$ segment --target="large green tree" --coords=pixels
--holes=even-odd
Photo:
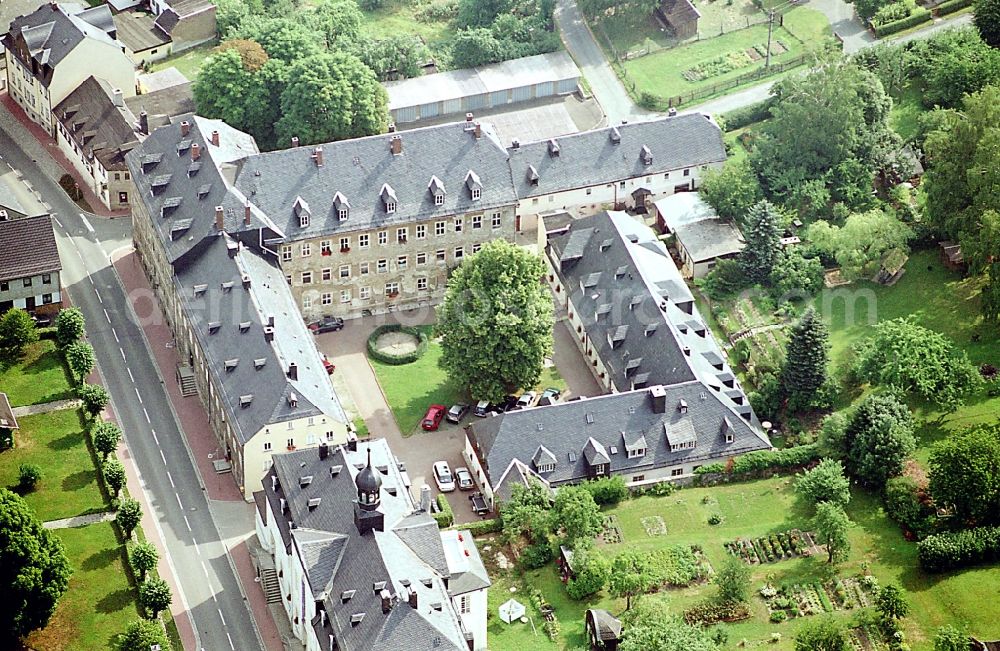
[[[723,603],[743,603],[749,600],[750,592],[751,567],[739,557],[729,555],[726,560],[713,579],[719,590],[718,595],[718,600]]]
[[[551,494],[540,481],[531,480],[527,486],[518,483],[513,486],[511,499],[503,502],[500,512],[503,534],[510,542],[523,535],[535,542],[545,541],[553,528],[550,511],[552,499]]]
[[[67,363],[74,377],[79,381],[84,381],[94,369],[96,362],[96,358],[93,347],[88,342],[82,341],[78,341],[65,347],[64,354]]]
[[[248,98],[255,84],[254,72],[246,68],[238,48],[228,48],[214,53],[203,64],[192,90],[199,115],[211,118],[221,119],[235,128],[244,129],[247,125]]]
[[[746,159],[729,159],[720,171],[708,169],[699,183],[699,192],[708,204],[712,206],[720,217],[738,224],[743,222],[751,208],[764,198],[760,183]]]
[[[298,137],[303,145],[376,134],[384,132],[387,122],[387,94],[371,70],[353,55],[338,51],[313,55],[296,61],[289,71],[287,84],[281,96],[282,115],[275,127],[279,142],[289,142],[292,137]]]
[[[888,584],[881,587],[875,596],[875,605],[876,609],[883,618],[897,620],[905,618],[910,613],[910,608],[909,604],[906,600],[904,591],[898,586],[894,584]]]
[[[466,68],[479,66],[500,61],[504,58],[503,45],[488,28],[480,27],[460,30],[451,41],[450,54],[452,65],[457,68]]]
[[[39,336],[31,316],[21,308],[10,308],[0,318],[0,353],[17,357],[26,346],[37,341]]]
[[[573,548],[580,543],[586,544],[592,542],[594,538],[602,530],[603,520],[599,507],[594,500],[592,493],[584,487],[579,485],[563,487],[557,492],[552,509],[553,525],[562,532],[562,543]]]
[[[55,320],[56,334],[57,341],[62,348],[80,340],[85,335],[85,317],[79,308],[71,307],[60,311]]]
[[[928,39],[920,39],[908,45],[910,63],[921,89],[921,99],[927,108],[935,107],[956,108],[961,105],[965,96],[983,90],[986,86],[1000,84],[1000,50],[991,47],[983,40],[974,26],[944,30]]]
[[[930,491],[937,503],[951,506],[959,519],[978,524],[1000,522],[1000,423],[980,425],[951,436],[937,443],[930,452]]]
[[[103,461],[116,451],[122,436],[122,432],[118,425],[109,421],[102,421],[95,426],[92,431],[92,436],[94,447],[101,455]]]
[[[899,318],[878,323],[871,336],[856,346],[855,371],[860,378],[869,382],[913,394],[951,411],[961,406],[969,395],[981,386],[981,376],[966,354],[943,335],[918,325],[913,318]]]
[[[828,616],[820,618],[809,618],[809,622],[803,625],[796,634],[794,645],[795,651],[846,651],[850,648],[847,636],[843,626],[838,620]]]
[[[254,16],[242,22],[234,37],[255,41],[260,44],[270,58],[279,59],[290,65],[323,51],[324,35],[315,29],[308,19],[298,16],[267,17],[261,16]]]
[[[993,48],[1000,48],[1000,0],[976,0],[974,3],[974,23],[980,34],[983,40]]]
[[[609,591],[616,597],[626,599],[626,610],[630,609],[635,600],[650,589],[655,581],[655,577],[647,554],[631,549],[623,552],[613,559],[608,585]]]
[[[906,459],[916,448],[913,419],[907,407],[894,395],[869,395],[853,413],[844,435],[844,442],[847,446],[848,467],[852,474],[864,483],[880,490],[889,478],[901,474]]]
[[[343,44],[349,44],[360,39],[361,26],[365,19],[362,13],[354,0],[319,0],[314,5],[313,11],[308,15],[311,26],[322,35],[326,49],[332,49]]]
[[[806,408],[817,404],[820,390],[827,381],[827,372],[829,341],[828,329],[811,306],[805,312],[797,324],[793,327],[789,337],[782,377],[784,391],[789,398],[789,406],[793,409]]]
[[[162,611],[168,609],[172,600],[172,594],[168,584],[163,579],[157,578],[149,578],[140,585],[139,592],[139,599],[141,606],[145,609],[147,616],[151,619],[155,619]]]
[[[767,201],[761,201],[751,208],[745,218],[745,229],[746,245],[739,258],[741,268],[746,276],[755,282],[764,283],[769,281],[774,267],[782,251],[780,242],[782,231],[780,223],[781,219],[775,206]]]
[[[611,569],[611,563],[599,550],[586,548],[574,550],[573,562],[574,576],[566,584],[567,593],[572,599],[580,600],[598,592],[607,584]]]
[[[815,467],[805,472],[797,481],[795,487],[796,493],[802,496],[813,505],[823,502],[827,502],[846,507],[850,500],[850,484],[845,474],[841,462],[831,459],[824,459]]]
[[[820,502],[816,508],[816,513],[812,522],[818,542],[826,546],[828,551],[828,563],[845,560],[850,550],[850,544],[848,533],[852,523],[841,506],[827,502]]]
[[[437,331],[442,338],[442,365],[461,386],[468,386],[472,397],[496,402],[515,389],[535,387],[540,377],[544,360],[552,353],[552,300],[548,288],[540,282],[546,269],[540,258],[505,240],[494,240],[483,247],[481,251],[465,259],[450,277],[444,300],[437,311],[438,319]]]
[[[171,645],[165,633],[163,626],[159,621],[137,620],[128,624],[125,631],[119,638],[115,647],[116,651],[150,651],[154,645],[159,645],[160,651],[171,651]]]
[[[129,498],[125,498],[120,501],[115,519],[123,534],[126,539],[131,539],[134,530],[139,526],[142,516],[142,511],[140,503],[136,500]]]
[[[879,270],[885,257],[891,254],[906,254],[909,250],[907,244],[913,237],[912,229],[891,213],[880,209],[849,215],[843,226],[834,225],[822,220],[815,222],[807,230],[807,238],[816,249],[833,257],[841,268],[841,272],[846,278],[853,279],[870,276]]]
[[[83,404],[84,411],[90,416],[94,417],[101,413],[110,401],[110,397],[106,389],[100,385],[83,383],[77,389],[77,394]]]
[[[46,626],[59,600],[67,588],[72,571],[61,542],[55,534],[44,528],[34,512],[21,497],[5,488],[0,488],[0,588],[3,592],[3,600],[7,605],[0,609],[0,633],[6,645],[17,647],[16,641],[35,629]]]

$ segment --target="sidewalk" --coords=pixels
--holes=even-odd
[[[75,409],[81,405],[82,401],[78,399],[67,399],[65,400],[59,400],[46,403],[16,407],[12,408],[13,416],[18,417],[36,415],[66,409]]]
[[[135,312],[144,321],[143,329],[172,407],[196,464],[196,468],[211,507],[212,501],[246,504],[231,474],[217,474],[211,460],[223,454],[215,438],[206,413],[198,397],[183,397],[174,379],[176,365],[181,361],[175,349],[166,345],[173,341],[173,336],[163,317],[134,250],[129,248],[112,252],[112,262]],[[263,591],[256,582],[256,573],[245,539],[234,542],[225,542],[265,647],[277,651],[283,649],[280,634],[268,608]]]
[[[19,143],[24,151],[37,161],[48,176],[58,183],[60,177],[65,173],[71,174],[84,194],[84,198],[94,214],[104,217],[129,217],[130,211],[110,211],[93,191],[89,184],[66,157],[52,138],[36,123],[30,120],[7,92],[2,92],[0,96],[0,102],[5,110],[0,113],[6,113],[5,120],[15,120],[25,132],[30,133],[33,138],[24,140]],[[56,161],[60,168],[56,168],[43,164],[45,158],[44,153]]]
[[[116,512],[112,511],[88,514],[79,516],[44,522],[42,526],[46,529],[63,529],[80,527],[101,522],[109,522],[114,520],[116,516]]]

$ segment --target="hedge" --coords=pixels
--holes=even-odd
[[[432,515],[440,528],[446,528],[454,525],[454,514],[449,502],[444,494],[440,493],[436,497],[437,504],[440,510]]]
[[[932,20],[931,12],[922,7],[917,7],[912,14],[903,19],[879,25],[874,27],[875,37],[881,38],[910,28]]]
[[[933,8],[937,16],[944,16],[958,11],[972,5],[973,0],[947,0]]]
[[[502,521],[498,518],[492,518],[464,524],[454,527],[463,530],[467,530],[471,535],[476,536],[498,533],[502,530]]]
[[[957,532],[930,535],[918,544],[918,557],[921,567],[928,572],[939,572],[1000,559],[1000,527],[981,527]]]
[[[368,356],[383,363],[391,365],[403,365],[411,363],[420,358],[426,350],[428,345],[428,338],[426,333],[418,328],[396,324],[386,324],[376,328],[369,337],[367,341]],[[401,332],[417,338],[418,342],[416,349],[408,353],[396,354],[378,350],[377,341],[380,336],[390,332]]]
[[[726,132],[733,131],[764,120],[771,117],[770,109],[774,104],[774,99],[770,98],[744,107],[738,108],[720,115]]]
[[[752,473],[770,470],[795,468],[807,465],[821,458],[821,452],[818,444],[814,443],[778,450],[761,450],[748,453],[733,459],[730,465],[719,463],[706,464],[693,472],[697,475],[716,474],[726,473],[737,475]]]
[[[623,477],[616,475],[592,480],[583,483],[582,486],[590,492],[595,502],[599,505],[616,505],[629,496],[629,491]]]
[[[47,327],[40,327],[36,328],[39,338],[43,340],[56,340],[56,336],[57,328],[54,326],[49,326]]]

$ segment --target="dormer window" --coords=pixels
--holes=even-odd
[[[465,183],[470,192],[471,199],[474,201],[480,200],[483,186],[479,177],[474,171],[469,170],[465,178]]]
[[[651,151],[649,147],[644,144],[640,153],[640,157],[644,165],[651,165],[653,161],[653,156]]]
[[[436,176],[432,176],[428,185],[428,190],[432,197],[435,206],[440,206],[444,205],[446,192],[443,182]]]
[[[681,398],[678,405],[678,409],[679,413],[686,414],[688,411],[688,405],[686,401],[682,399]]]
[[[396,212],[398,200],[394,190],[389,184],[383,184],[380,190],[379,194],[387,214],[392,214]]]
[[[636,448],[627,450],[627,456],[629,459],[636,458],[644,457],[646,452],[646,448]]]
[[[537,467],[537,472],[541,474],[553,472],[555,468],[555,463],[543,463]]]
[[[473,201],[477,201],[480,200],[481,196],[481,189],[477,188],[473,188],[471,192],[472,198]]]
[[[533,165],[529,165],[527,173],[527,180],[531,186],[538,186],[539,182],[539,175],[537,169]]]
[[[311,212],[308,203],[300,197],[297,197],[293,205],[293,211],[296,217],[298,217],[300,228],[307,228],[310,222]]]
[[[442,206],[444,203],[444,194],[439,194],[434,196],[434,202],[436,206]]]
[[[350,205],[345,195],[338,191],[335,194],[333,202],[333,208],[339,221],[346,221],[349,217]]]
[[[392,214],[396,212],[396,202],[392,201],[386,203],[386,213],[388,214]]]

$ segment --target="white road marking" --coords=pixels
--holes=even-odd
[[[155,432],[155,430],[151,430],[153,438],[157,446],[159,446],[159,443],[158,438]],[[173,482],[171,479],[171,483],[173,486]]]
[[[53,217],[53,219],[57,225],[61,228],[63,228],[63,226],[59,220],[57,218]]]
[[[120,352],[123,359],[123,360],[127,361],[123,348],[120,347]]]
[[[134,389],[136,393],[140,404],[142,404],[142,398],[140,393],[137,387],[134,387]]]
[[[217,609],[221,620],[224,627],[225,626],[227,625],[221,609]]]
[[[148,413],[145,408],[143,408],[143,412],[145,417],[147,421],[147,423],[150,423],[151,421],[149,416]]]
[[[120,340],[114,327],[112,330],[115,340],[116,338],[116,343],[120,343]]]
[[[130,369],[131,368],[126,367],[126,369],[130,378],[130,379],[133,383],[135,382],[134,377]]]
[[[98,290],[95,287],[95,293],[99,301],[99,303],[103,304],[103,300]]]
[[[231,637],[227,630],[226,633],[230,646],[233,651],[235,651],[235,647]]]
[[[108,323],[111,323],[111,319],[106,309],[103,310],[103,311]]]
[[[175,493],[175,497],[179,506],[179,507],[183,512],[183,506],[180,499],[179,494]],[[165,459],[164,460],[164,464],[166,464]],[[162,450],[161,452],[161,457],[162,455]]]
[[[163,452],[161,448],[159,451],[161,458],[162,462],[163,460],[164,465],[166,465],[166,460]]]
[[[192,530],[190,523],[186,515],[184,515],[183,518],[185,522],[187,528],[190,533]]]
[[[175,488],[175,484],[171,474],[170,475],[169,471],[165,474],[167,474],[168,480],[172,488]]]
[[[83,213],[79,213],[80,217],[85,227],[90,233],[95,233],[94,229]]]
[[[206,577],[206,578],[210,579],[211,578],[208,570],[206,565],[205,565],[204,561],[200,561],[201,566]]]

